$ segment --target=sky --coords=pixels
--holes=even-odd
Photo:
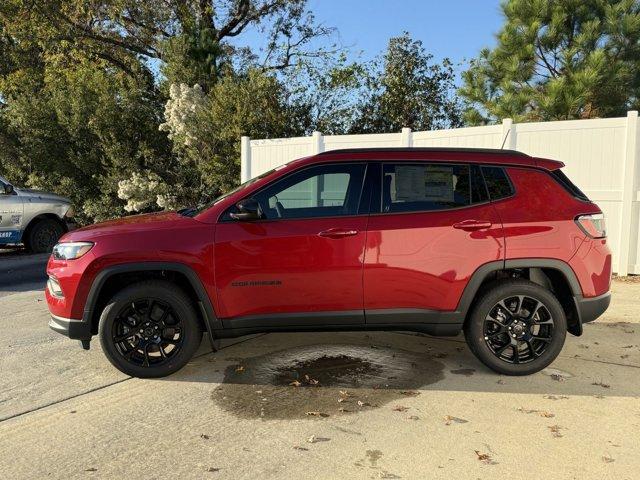
[[[456,64],[476,57],[481,48],[495,46],[495,36],[503,22],[498,0],[308,0],[308,6],[315,16],[317,21],[338,30],[337,38],[343,46],[354,52],[361,52],[362,59],[369,59],[384,51],[390,37],[402,35],[403,31],[408,31],[414,40],[421,40],[426,50],[434,55],[438,61],[447,56]],[[260,34],[250,30],[242,40],[254,47],[260,45]]]

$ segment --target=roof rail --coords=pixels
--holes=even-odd
[[[406,151],[417,152],[443,152],[454,153],[458,152],[467,153],[490,154],[494,155],[498,154],[531,158],[528,154],[514,150],[483,148],[453,147],[384,147],[380,148],[376,147],[367,147],[363,148],[355,148],[330,150],[319,153],[317,155],[355,153],[386,152],[402,152]]]

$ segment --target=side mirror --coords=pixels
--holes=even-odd
[[[237,203],[236,206],[240,212],[232,212],[230,215],[232,219],[244,221],[251,220],[256,220],[262,218],[262,210],[259,203],[256,199],[252,198],[247,198]]]
[[[4,187],[4,194],[8,195],[12,195],[14,193],[14,189],[13,185],[9,184],[5,184]]]

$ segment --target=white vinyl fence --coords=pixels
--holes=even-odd
[[[626,117],[605,119],[578,120],[515,124],[509,118],[497,125],[432,131],[414,132],[406,128],[399,133],[324,136],[317,131],[310,137],[258,140],[242,137],[241,175],[242,182],[294,159],[334,149],[368,147],[465,147],[500,148],[504,142],[504,148],[518,150],[533,156],[561,160],[566,164],[565,173],[594,201],[601,207],[606,216],[609,244],[613,252],[613,270],[620,275],[631,273],[640,274],[640,246],[639,242],[640,214],[640,150],[638,112],[630,110]]]

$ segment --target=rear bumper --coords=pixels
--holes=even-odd
[[[51,315],[51,318],[49,322],[49,327],[53,330],[72,339],[85,340],[90,339],[92,335],[91,330],[91,325],[88,323],[81,320],[70,319]]]
[[[611,292],[605,292],[607,293],[594,297],[585,297],[579,296],[575,297],[576,305],[581,323],[587,323],[595,320],[605,312],[609,306],[611,299]]]

